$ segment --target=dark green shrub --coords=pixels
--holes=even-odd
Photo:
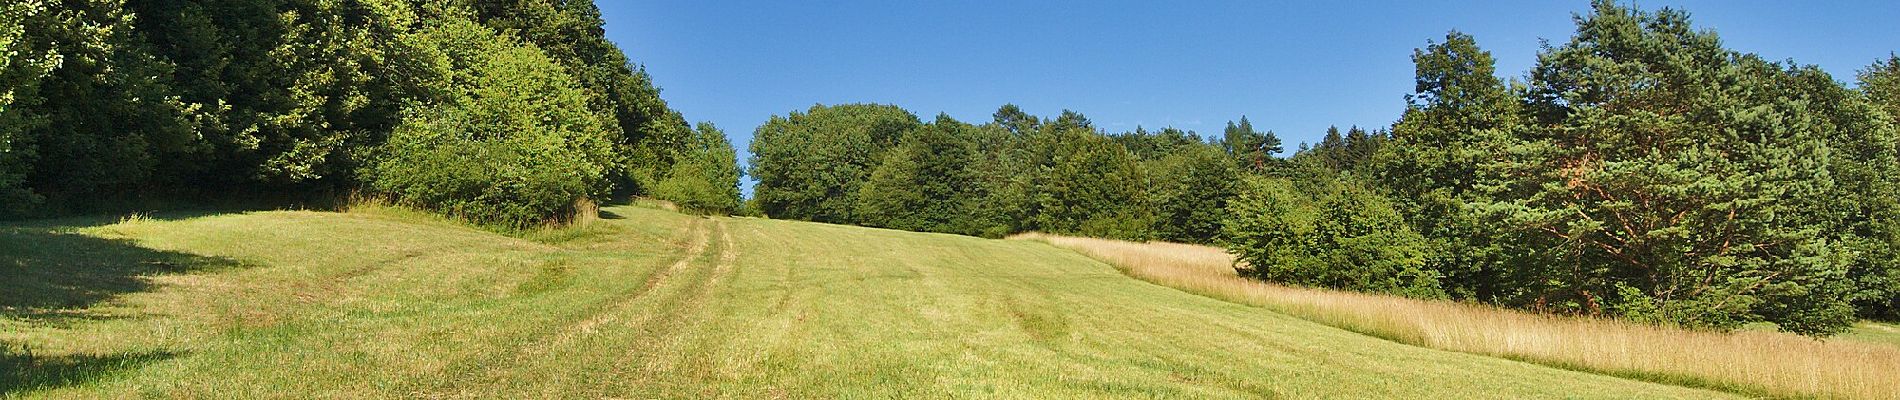
[[[1409,230],[1387,200],[1381,196],[1352,182],[1323,179],[1303,188],[1285,179],[1251,177],[1240,195],[1229,204],[1232,217],[1226,222],[1224,234],[1227,248],[1250,267],[1242,270],[1242,274],[1276,282],[1298,285],[1395,294],[1425,298],[1443,297],[1436,272],[1425,268],[1426,246],[1423,238]]]
[[[1211,243],[1220,233],[1222,221],[1227,217],[1226,205],[1236,194],[1242,170],[1215,146],[1186,146],[1152,164],[1153,195],[1157,216],[1152,230],[1159,240],[1190,243]]]
[[[858,197],[858,215],[865,225],[905,230],[967,234],[976,234],[975,221],[970,216],[973,181],[969,168],[973,152],[964,136],[974,128],[943,115],[934,122],[912,132],[897,148],[890,151],[861,188]]]
[[[1147,239],[1154,217],[1147,196],[1148,182],[1139,162],[1126,148],[1101,135],[1085,130],[1072,129],[1055,133],[1055,144],[1051,164],[1041,181],[1037,200],[1039,213],[1036,217],[1039,229],[1055,233],[1134,240]]]

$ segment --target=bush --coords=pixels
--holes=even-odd
[[[378,158],[365,173],[372,188],[403,204],[426,208],[479,223],[516,229],[566,219],[577,200],[600,197],[610,189],[605,176],[612,163],[610,123],[587,109],[588,96],[564,70],[536,48],[517,44],[468,21],[450,20],[425,37],[450,41],[461,46],[442,55],[447,80],[462,81],[437,104],[413,108],[391,135]]]
[[[1270,281],[1299,285],[1395,294],[1423,298],[1445,297],[1438,281],[1438,273],[1424,267],[1427,251],[1424,239],[1405,226],[1388,201],[1381,196],[1353,182],[1334,179],[1319,180],[1305,187],[1299,187],[1290,180],[1258,177],[1247,180],[1243,192],[1228,205],[1232,217],[1225,222],[1224,238],[1227,249],[1250,267],[1242,270],[1242,274]]]
[[[739,172],[734,149],[721,130],[708,123],[701,123],[697,128],[687,151],[675,162],[667,176],[655,184],[652,191],[654,197],[673,202],[687,212],[724,215],[740,213],[742,204],[738,187]]]
[[[405,134],[411,127],[406,125],[392,140],[391,147],[405,146],[376,165],[374,187],[404,204],[430,209],[479,223],[518,228],[559,220],[572,211],[569,207],[575,200],[586,197],[589,187],[584,177],[599,170],[589,171],[585,165],[535,157],[530,149],[506,142],[477,141],[449,144],[422,144]]]

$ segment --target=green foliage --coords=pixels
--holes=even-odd
[[[36,50],[57,54],[59,64],[37,82],[38,101],[18,109],[37,121],[25,134],[33,162],[24,178],[30,190],[48,197],[48,204],[68,206],[77,201],[122,200],[150,185],[161,168],[169,169],[203,151],[188,115],[203,106],[184,101],[170,91],[171,67],[153,56],[135,25],[135,16],[120,0],[67,1],[59,7],[24,18],[24,40]]]
[[[702,122],[696,128],[693,139],[671,168],[669,174],[653,186],[653,196],[660,199],[671,201],[687,211],[703,214],[730,215],[741,213],[741,198],[738,186],[741,173],[737,164],[735,151],[723,132],[711,124]]]
[[[1886,60],[1879,60],[1857,74],[1858,86],[1868,98],[1872,102],[1883,110],[1892,118],[1900,120],[1900,55],[1890,54]]]
[[[576,199],[636,193],[670,172],[675,159],[700,151],[682,117],[660,100],[651,80],[604,36],[598,9],[589,1],[240,0],[58,1],[28,0],[0,5],[0,152],[0,217],[127,207],[127,200],[274,193],[320,197],[362,188],[384,192],[403,201],[506,227],[555,218]]]
[[[1497,243],[1507,241],[1478,214],[1467,211],[1467,204],[1484,199],[1473,187],[1479,176],[1478,166],[1496,156],[1494,149],[1506,143],[1521,123],[1519,102],[1495,75],[1494,58],[1478,47],[1472,36],[1455,31],[1448,33],[1442,43],[1430,43],[1412,54],[1416,67],[1415,93],[1407,96],[1409,106],[1392,131],[1390,144],[1379,149],[1368,164],[1370,175],[1380,182],[1413,230],[1428,239],[1432,250],[1428,254],[1428,268],[1444,273],[1446,290],[1457,298],[1493,301],[1510,291],[1499,281],[1513,266]]]
[[[441,44],[440,61],[453,90],[444,93],[442,101],[408,115],[384,145],[381,158],[366,171],[373,189],[391,196],[401,203],[427,208],[482,223],[519,228],[562,218],[578,200],[603,196],[608,188],[605,177],[613,162],[611,124],[585,107],[589,97],[563,69],[534,47],[522,45],[466,20],[448,19],[422,33],[423,41]]]
[[[1272,131],[1261,132],[1254,129],[1250,121],[1244,115],[1237,123],[1229,121],[1218,144],[1240,168],[1257,173],[1265,173],[1272,170],[1277,162],[1276,155],[1284,151],[1283,143]]]
[[[40,14],[48,12],[45,2],[37,0],[26,0],[0,5],[0,217],[22,215],[41,198],[26,185],[25,179],[34,160],[34,147],[29,134],[43,124],[43,119],[27,110],[41,102],[36,83],[58,63],[58,54],[29,42],[27,34],[27,24],[40,18]]]
[[[1134,132],[1109,135],[1111,140],[1123,146],[1130,154],[1143,161],[1152,161],[1162,159],[1186,150],[1191,147],[1205,147],[1200,137],[1195,133],[1174,128],[1167,128],[1151,132],[1138,126]]]
[[[917,125],[908,112],[891,106],[815,106],[810,112],[775,118],[759,128],[753,142],[752,172],[759,180],[753,201],[761,211],[774,217],[992,237],[1030,231],[1134,239],[1161,238],[1193,242],[1210,242],[1218,233],[1222,212],[1242,171],[1222,146],[1205,142],[1195,133],[1172,128],[1110,135],[1094,130],[1087,116],[1068,110],[1052,121],[1039,119],[1010,104],[1000,107],[989,124],[969,125],[941,115],[931,124]],[[874,154],[876,163],[864,164]]]
[[[491,1],[456,0],[474,10],[476,18],[497,31],[514,35],[542,49],[581,83],[582,89],[590,93],[589,110],[613,117],[618,158],[611,174],[623,193],[639,193],[661,176],[670,176],[669,169],[675,161],[693,157],[687,152],[699,139],[683,117],[668,107],[647,73],[633,64],[619,48],[605,37],[602,28],[604,24],[597,6],[592,1],[528,0]]]
[[[1083,129],[1086,123],[1065,124],[1059,119],[1055,127],[1070,127],[1051,134],[1056,145],[1047,174],[1039,178],[1036,221],[1038,229],[1059,233],[1111,238],[1146,239],[1153,217],[1146,193],[1148,182],[1139,162],[1125,147],[1118,145],[1108,138]]]
[[[754,189],[754,196],[761,212],[775,218],[786,218],[838,223],[856,223],[857,198],[862,183],[868,180],[873,169],[904,136],[922,125],[916,116],[898,107],[886,105],[853,104],[834,106],[814,106],[804,113],[795,112],[786,117],[774,117],[756,130],[751,145],[750,174],[758,181]]]
[[[1242,193],[1229,204],[1229,211],[1233,216],[1224,227],[1226,247],[1248,266],[1241,273],[1266,280],[1291,284],[1394,294],[1425,298],[1443,297],[1436,271],[1426,268],[1424,239],[1411,231],[1386,199],[1358,183],[1346,180],[1321,180],[1298,183],[1287,179],[1254,177],[1247,180]]]
[[[1873,126],[1827,111],[1852,106],[1838,85],[1810,67],[1782,66],[1724,49],[1712,33],[1691,29],[1685,13],[1667,9],[1651,14],[1598,1],[1595,12],[1578,20],[1578,34],[1567,44],[1546,49],[1533,73],[1528,102],[1534,119],[1500,155],[1484,165],[1486,200],[1474,204],[1502,230],[1523,233],[1521,268],[1542,280],[1509,283],[1532,298],[1520,300],[1571,312],[1610,313],[1695,326],[1731,328],[1762,319],[1803,334],[1830,334],[1846,328],[1853,319],[1845,275],[1854,258],[1844,235],[1861,188],[1880,180],[1847,169],[1854,163],[1891,158],[1891,140],[1879,139],[1878,151],[1856,155],[1854,137],[1866,138]]]
[[[1354,125],[1343,133],[1335,127],[1329,127],[1321,142],[1310,147],[1304,147],[1294,155],[1293,159],[1308,160],[1333,172],[1356,172],[1367,167],[1372,158],[1389,138],[1389,134],[1383,131],[1369,132]]]
[[[886,155],[883,162],[874,170],[858,195],[858,215],[864,225],[905,230],[967,234],[977,234],[969,214],[973,181],[970,177],[971,147],[965,140],[966,132],[975,128],[940,114],[935,121],[907,135],[899,146]]]
[[[1237,195],[1239,183],[1243,175],[1241,169],[1217,147],[1201,145],[1186,147],[1160,160],[1150,167],[1153,189],[1151,193],[1157,216],[1152,229],[1156,238],[1169,241],[1189,243],[1212,243],[1220,233],[1229,200]]]
[[[1042,169],[1041,162],[1044,158],[1028,138],[1039,135],[1040,121],[1023,113],[1012,105],[1006,105],[1000,108],[993,123],[967,130],[973,150],[968,170],[973,183],[970,190],[970,216],[972,228],[977,234],[985,237],[998,238],[1014,233],[1033,230],[1037,192],[1036,179]]]
[[[225,186],[275,187],[294,186],[334,188],[349,184],[358,162],[351,150],[375,144],[399,121],[404,99],[416,96],[396,81],[398,65],[406,64],[402,48],[377,44],[382,27],[401,29],[402,12],[396,7],[364,10],[334,1],[300,0],[159,0],[134,2],[140,32],[150,41],[152,54],[174,68],[170,91],[183,101],[203,106],[190,111],[201,152],[160,169],[160,180],[189,180]]]
[[[1013,104],[1006,104],[993,113],[993,125],[1001,127],[1013,135],[1024,135],[1033,133],[1039,130],[1041,125],[1041,120],[1028,114]]]
[[[1527,86],[1507,84],[1496,77],[1493,58],[1458,31],[1413,53],[1417,84],[1405,114],[1391,132],[1330,129],[1318,145],[1305,146],[1281,168],[1264,172],[1285,179],[1257,183],[1232,204],[1224,239],[1262,278],[1300,284],[1470,299],[1548,311],[1615,316],[1631,320],[1721,329],[1764,321],[1801,334],[1828,335],[1846,328],[1855,316],[1893,317],[1900,286],[1900,200],[1894,197],[1900,176],[1893,111],[1896,61],[1890,57],[1860,73],[1860,93],[1851,92],[1815,67],[1776,63],[1725,49],[1712,32],[1695,30],[1681,11],[1642,12],[1600,0],[1592,13],[1577,18],[1577,35],[1565,44],[1545,48]],[[1244,128],[1236,124],[1227,137],[1248,137]],[[1363,276],[1402,278],[1363,282]]]
[[[1069,110],[1052,120],[1039,119],[1012,105],[1001,106],[990,123],[972,126],[941,115],[931,124],[913,126],[908,112],[889,106],[815,106],[810,113],[776,117],[760,128],[753,144],[753,175],[760,180],[753,201],[764,212],[775,217],[993,237],[1028,231],[1133,239],[1159,238],[1196,243],[1210,242],[1218,235],[1227,200],[1235,195],[1235,185],[1243,172],[1225,146],[1206,142],[1193,132],[1170,128],[1109,135],[1095,130],[1086,116]],[[876,163],[864,167],[862,155],[877,154]],[[854,208],[842,210],[844,200],[855,201]]]
[[[1855,284],[1853,303],[1862,316],[1892,320],[1900,319],[1900,198],[1893,194],[1900,191],[1900,163],[1895,160],[1895,146],[1900,146],[1900,56],[1890,56],[1869,66],[1858,75],[1858,85],[1866,103],[1833,99],[1844,104],[1843,108],[1829,111],[1838,118],[1858,118],[1851,129],[1838,130],[1833,141],[1848,144],[1842,148],[1852,156],[1835,161],[1835,174],[1847,174],[1846,186],[1853,194],[1849,209],[1836,209],[1848,217],[1843,221],[1853,228],[1847,244],[1858,256],[1848,273]],[[1822,85],[1818,77],[1811,77],[1811,85]],[[1844,96],[1838,91],[1829,90],[1833,96]],[[1884,110],[1884,122],[1881,113],[1866,109]]]

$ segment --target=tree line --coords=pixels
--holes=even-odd
[[[1217,235],[1227,199],[1232,197],[1243,172],[1279,162],[1271,155],[1282,150],[1274,133],[1256,131],[1244,117],[1212,141],[1175,128],[1106,135],[1082,114],[1066,111],[1054,119],[1031,116],[1012,104],[999,107],[991,121],[973,125],[941,114],[927,123],[905,110],[893,105],[851,104],[812,107],[808,110],[775,117],[757,129],[751,146],[750,175],[758,180],[751,203],[756,210],[772,217],[993,237],[1030,230],[1108,237],[1211,243]]]
[[[758,181],[751,207],[771,217],[994,237],[1030,231],[1142,240],[1153,239],[1224,245],[1242,261],[1242,274],[1282,283],[1496,304],[1523,309],[1722,330],[1765,321],[1787,331],[1820,336],[1844,331],[1857,318],[1895,318],[1900,312],[1900,167],[1895,161],[1900,138],[1900,58],[1890,56],[1860,71],[1850,87],[1816,67],[1728,50],[1714,32],[1696,28],[1680,9],[1647,11],[1598,0],[1589,12],[1576,16],[1573,37],[1545,45],[1526,77],[1504,81],[1473,37],[1456,31],[1413,52],[1417,83],[1400,120],[1387,129],[1331,129],[1318,144],[1302,144],[1288,157],[1276,134],[1256,130],[1244,116],[1213,138],[1171,128],[1108,134],[1074,111],[1043,119],[1006,104],[980,125],[940,115],[928,122],[894,105],[823,105],[773,118],[755,131],[750,172]]]
[[[701,213],[757,212],[773,217],[994,237],[1027,231],[1224,245],[1243,262],[1242,273],[1270,281],[1717,329],[1770,321],[1785,330],[1818,336],[1842,331],[1856,318],[1900,318],[1900,127],[1900,56],[1877,61],[1844,84],[1819,68],[1732,51],[1679,10],[1644,11],[1597,0],[1567,41],[1548,44],[1522,79],[1499,79],[1491,55],[1458,31],[1413,52],[1417,81],[1401,119],[1390,127],[1330,129],[1320,141],[1292,149],[1244,117],[1209,137],[1173,128],[1108,133],[1077,112],[1039,118],[1008,104],[977,124],[939,115],[928,121],[893,105],[827,105],[772,118],[755,131],[749,172],[759,183],[749,204],[739,203],[737,155],[721,130],[709,124],[691,125],[661,99],[649,76],[605,38],[599,11],[589,0],[17,0],[0,7],[0,219],[92,212],[153,200],[227,198],[276,193],[299,199],[358,192],[496,227],[516,229],[569,219],[590,200],[652,195]]]
[[[662,100],[648,75],[605,38],[599,11],[591,1],[547,0],[17,0],[0,6],[0,217],[22,217],[105,210],[154,199],[200,199],[275,193],[297,198],[360,192],[494,226],[518,228],[564,219],[580,201],[632,195],[668,196],[709,212],[733,212],[738,204],[737,171],[731,146],[710,124],[694,129]]]

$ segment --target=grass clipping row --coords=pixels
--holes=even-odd
[[[1041,241],[1101,260],[1138,279],[1228,301],[1263,307],[1338,328],[1412,345],[1505,358],[1558,367],[1663,383],[1707,388],[1757,396],[1807,398],[1900,399],[1900,347],[1843,340],[1822,341],[1791,334],[1764,331],[1706,332],[1601,319],[1543,315],[1482,305],[1277,285],[1236,276],[1233,258],[1220,248],[1160,242],[1145,243],[1024,233],[1011,239]]]

